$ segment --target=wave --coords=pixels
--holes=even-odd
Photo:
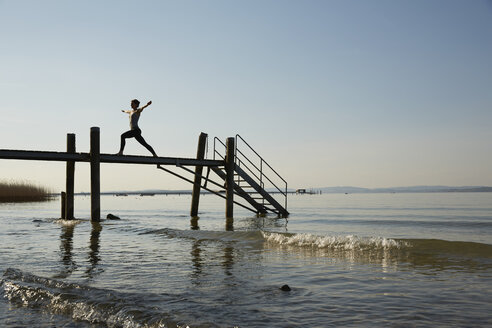
[[[68,316],[77,321],[83,321],[92,324],[101,324],[108,327],[187,327],[179,324],[177,320],[170,315],[156,309],[142,306],[147,300],[138,295],[129,294],[75,284],[71,284],[56,280],[25,273],[17,269],[10,268],[5,271],[0,286],[0,290],[9,301],[20,306],[34,308],[39,308],[57,314]],[[176,302],[176,297],[171,297],[170,302]]]
[[[432,239],[395,239],[379,236],[367,237],[352,235],[326,235],[322,236],[308,233],[286,233],[259,231],[212,231],[161,229],[146,232],[146,234],[162,235],[168,238],[175,238],[196,241],[203,241],[233,243],[237,245],[237,249],[243,249],[254,248],[285,252],[292,255],[306,257],[318,260],[329,258],[352,263],[354,262],[396,267],[404,267],[413,269],[450,270],[469,272],[486,271],[492,269],[492,245],[471,242],[451,241]]]
[[[87,220],[77,219],[66,220],[62,219],[57,219],[53,222],[61,226],[69,227],[77,225],[83,222],[87,222]]]
[[[304,249],[319,250],[355,251],[359,252],[370,251],[428,252],[445,254],[464,255],[470,257],[492,258],[492,245],[472,242],[450,241],[435,239],[396,239],[379,236],[365,237],[354,235],[318,235],[306,233],[290,233],[270,232],[258,230],[254,231],[217,231],[195,230],[184,230],[165,228],[141,232],[141,234],[151,234],[164,236],[168,238],[174,238],[199,241],[247,243],[275,247],[286,247]]]
[[[360,237],[352,235],[346,236],[320,236],[309,234],[292,234],[270,233],[264,232],[263,235],[266,241],[266,242],[281,245],[303,247],[320,248],[318,249],[326,248],[340,250],[355,250],[378,249],[382,249],[386,250],[391,249],[399,249],[402,247],[409,246],[404,242],[400,242],[396,240],[382,237]]]
[[[488,272],[492,269],[492,245],[471,242],[449,241],[433,239],[393,239],[381,237],[337,236],[319,236],[308,234],[264,233],[266,243],[266,247],[282,250],[300,256],[319,259],[326,258],[352,263],[356,262],[395,268],[415,270],[423,270],[427,273],[433,270],[438,271],[451,270],[471,273]]]

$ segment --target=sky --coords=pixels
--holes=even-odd
[[[223,139],[240,134],[288,182],[289,188],[313,188],[331,186],[387,187],[425,185],[492,186],[492,0],[340,0],[156,1],[108,1],[0,0],[0,149],[65,151],[67,133],[76,133],[77,151],[89,152],[89,129],[95,125],[101,128],[101,152],[117,153],[121,134],[129,128],[127,115],[120,111],[129,109],[131,99],[154,103],[142,113],[139,124],[144,137],[161,157],[195,157],[200,131],[209,134],[208,157],[212,157],[214,136]],[[151,166],[115,164],[101,164],[101,190],[190,189],[188,184]],[[65,163],[9,160],[0,160],[0,181],[28,181],[62,191],[65,184]],[[76,163],[75,191],[90,191],[90,172],[88,163]],[[148,155],[147,150],[130,138],[124,154]]]

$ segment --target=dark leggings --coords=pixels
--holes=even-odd
[[[120,153],[122,153],[124,149],[126,143],[125,139],[130,138],[134,138],[142,145],[153,154],[153,156],[157,157],[157,155],[154,150],[145,140],[142,136],[141,134],[141,130],[139,129],[133,129],[135,130],[130,130],[126,132],[121,135],[121,140]]]

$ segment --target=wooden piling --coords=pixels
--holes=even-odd
[[[226,218],[226,222],[225,227],[226,231],[234,231],[234,227],[233,223],[234,221],[232,217],[230,218]]]
[[[74,219],[74,181],[75,161],[66,161],[66,196],[65,213],[63,216],[65,219],[70,220]],[[76,149],[76,141],[75,134],[67,134],[67,153],[75,153]]]
[[[100,131],[99,127],[91,127],[90,134],[90,157],[91,179],[91,221],[100,222]]]
[[[191,208],[190,215],[191,217],[196,218],[198,217],[199,199],[200,199],[201,185],[203,166],[197,165],[195,168],[195,174],[193,187]],[[206,144],[207,138],[207,134],[202,132],[199,137],[197,152],[197,160],[203,160],[205,156]]]
[[[234,198],[233,200],[234,192],[234,179],[235,157],[234,159],[235,153],[235,138],[231,137],[226,139],[226,155],[225,160],[226,182],[226,218],[229,219],[229,225],[233,217],[233,212]]]
[[[66,192],[61,192],[61,219],[64,220],[66,219]]]

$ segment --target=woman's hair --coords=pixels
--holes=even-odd
[[[131,104],[136,103],[137,107],[138,107],[140,103],[139,100],[135,99],[134,99],[130,102],[133,103]]]

